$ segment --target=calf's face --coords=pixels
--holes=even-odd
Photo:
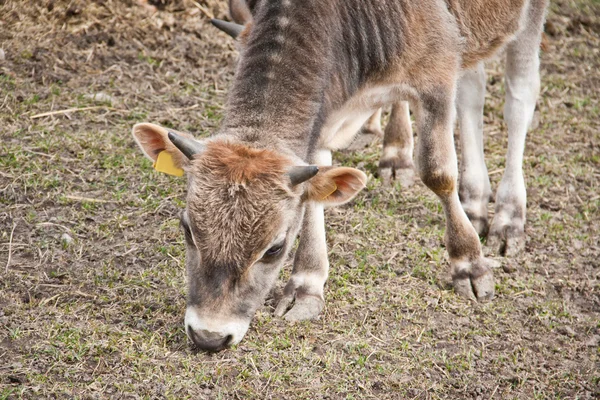
[[[246,144],[217,137],[202,142],[193,140],[189,135],[169,133],[165,128],[151,124],[137,124],[133,130],[134,138],[146,155],[155,162],[162,152],[167,152],[175,168],[185,171],[188,182],[187,205],[180,218],[186,245],[186,265],[188,281],[188,299],[185,320],[186,333],[194,344],[204,350],[217,351],[241,341],[257,309],[262,305],[273,286],[301,225],[306,202],[315,201],[330,204],[340,204],[349,200],[364,187],[366,180],[364,173],[353,168],[299,166],[290,158],[271,150],[252,147]],[[189,138],[187,146],[181,145],[175,136]]]

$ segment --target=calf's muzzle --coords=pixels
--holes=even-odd
[[[186,329],[187,329],[187,333],[194,345],[200,349],[211,352],[216,352],[224,349],[229,346],[232,340],[232,335],[225,335],[224,337],[222,333],[211,332],[207,330],[194,330],[189,324]]]
[[[194,345],[199,349],[211,352],[216,352],[227,348],[240,342],[245,335],[249,326],[250,320],[242,319],[234,317],[224,318],[222,314],[220,316],[208,315],[202,312],[196,306],[188,306],[185,317],[185,330],[187,335]]]

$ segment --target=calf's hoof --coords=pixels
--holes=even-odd
[[[308,288],[301,285],[299,287],[293,277],[287,284],[282,297],[279,301],[275,311],[275,315],[281,317],[289,321],[295,321],[316,319],[324,308],[324,300],[322,294],[322,284],[320,288]]]
[[[494,282],[493,273],[491,269],[498,266],[496,261],[484,257],[480,257],[476,260],[472,261],[462,261],[453,263],[453,272],[452,276],[454,289],[457,294],[475,302],[483,302],[491,300],[494,296]]]
[[[485,213],[481,212],[472,212],[467,209],[463,207],[471,223],[480,237],[487,237],[489,230],[489,224],[487,214],[487,206],[485,210]]]
[[[284,319],[288,321],[293,321],[312,320],[317,319],[324,307],[324,300],[318,296],[314,295],[306,295],[301,297],[296,297],[293,301],[292,307],[288,310],[291,303],[288,299],[282,299],[279,303],[275,312],[276,316],[283,316]]]
[[[524,251],[525,247],[525,240],[524,227],[522,223],[496,224],[494,220],[489,232],[486,245],[488,252],[498,255],[509,257],[515,256]]]
[[[402,160],[398,157],[393,158],[388,158],[380,160],[378,171],[379,171],[379,175],[386,186],[392,186],[394,181],[400,182],[403,188],[411,187],[415,182],[415,174],[412,162],[408,163]]]
[[[471,223],[480,237],[486,237],[489,231],[488,210],[488,204],[493,196],[492,196],[490,191],[486,191],[483,195],[479,194],[481,190],[472,189],[472,186],[462,181],[459,193],[461,204]]]

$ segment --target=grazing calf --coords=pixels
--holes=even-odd
[[[525,210],[525,190],[521,165],[526,131],[531,120],[539,88],[538,53],[546,0],[329,0],[259,0],[251,21],[240,35],[243,45],[220,131],[203,142],[153,124],[137,124],[132,133],[145,154],[156,162],[156,167],[175,173],[185,172],[188,179],[187,207],[180,218],[186,241],[189,292],[185,323],[187,335],[200,348],[216,351],[241,341],[255,312],[264,301],[299,231],[300,237],[292,274],[275,312],[291,320],[315,318],[324,306],[323,287],[328,275],[323,205],[346,203],[366,185],[366,175],[354,168],[331,167],[331,150],[346,146],[369,117],[383,105],[408,100],[415,114],[418,132],[417,169],[422,181],[439,197],[446,215],[446,243],[456,292],[475,301],[493,298],[494,284],[489,260],[483,257],[477,233],[469,219],[481,230],[487,220],[485,210],[490,194],[481,137],[485,79],[482,62],[503,47],[507,48],[507,98],[505,110],[509,134],[507,169],[498,190],[496,215],[491,228],[492,238],[509,252],[522,247]],[[452,130],[457,109],[465,159],[460,203],[457,185],[458,170]]]

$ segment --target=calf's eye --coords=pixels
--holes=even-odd
[[[266,257],[272,257],[277,255],[283,250],[284,244],[285,243],[280,243],[273,246],[266,251],[264,255]]]

